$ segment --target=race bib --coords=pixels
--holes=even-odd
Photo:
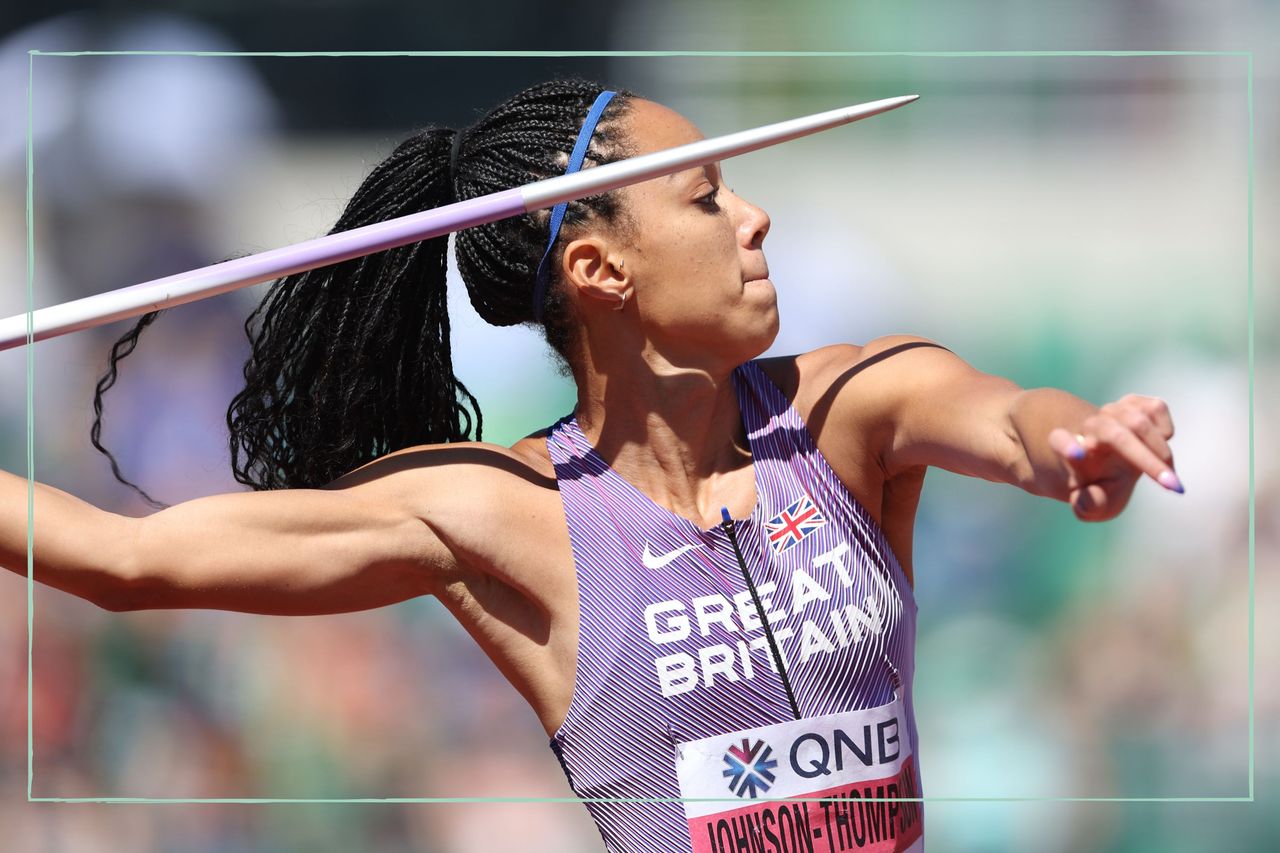
[[[676,768],[694,853],[800,853],[838,853],[842,851],[907,852],[923,851],[921,802],[883,802],[887,799],[921,797],[901,698],[895,700],[878,708],[846,712],[765,726],[677,744]],[[807,802],[785,802],[794,797],[817,798]],[[696,801],[715,797],[719,802]]]

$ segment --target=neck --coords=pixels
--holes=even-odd
[[[751,457],[732,377],[733,365],[724,364],[713,367],[678,366],[650,351],[631,358],[628,368],[602,370],[589,363],[580,380],[576,416],[584,434],[610,466],[649,497],[679,513],[696,516],[718,514],[718,508],[706,506],[722,491],[714,488],[719,478],[750,465]]]

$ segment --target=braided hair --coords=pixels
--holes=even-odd
[[[227,413],[233,474],[237,481],[256,490],[319,487],[379,456],[408,446],[468,440],[474,425],[476,441],[481,439],[482,418],[478,402],[453,372],[446,298],[447,238],[443,236],[280,278],[244,323],[252,350],[243,370],[246,386],[232,399]],[[589,108],[604,86],[589,81],[566,79],[537,84],[514,95],[463,131],[429,126],[400,143],[361,183],[330,234],[561,175]],[[537,268],[549,237],[549,211],[544,210],[466,229],[455,234],[455,257],[472,305],[492,325],[536,324],[532,302]],[[582,333],[559,272],[565,238],[551,256],[551,276],[540,325],[565,374],[576,361]],[[114,475],[154,506],[165,507],[122,476],[113,456],[100,442],[103,394],[115,383],[119,361],[135,349],[139,334],[159,312],[146,313],[111,349],[108,369],[95,389],[92,444],[110,459]],[[583,167],[614,162],[630,154],[618,119],[627,112],[634,93],[619,89],[598,123]],[[588,222],[629,235],[631,225],[614,190],[568,204],[561,232],[570,236]]]

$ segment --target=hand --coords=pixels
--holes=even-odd
[[[1166,402],[1158,398],[1128,394],[1116,401],[1106,404],[1084,421],[1079,435],[1061,427],[1051,430],[1049,437],[1050,446],[1066,461],[1068,468],[1069,501],[1077,518],[1083,521],[1106,521],[1118,515],[1125,507],[1139,478],[1146,473],[1166,488],[1181,494],[1184,490],[1173,469],[1173,457],[1168,441],[1175,433]]]

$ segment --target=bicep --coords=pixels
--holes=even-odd
[[[1014,398],[1023,390],[1009,379],[980,372],[946,348],[926,338],[908,335],[891,335],[873,340],[861,348],[851,347],[844,357],[849,366],[836,365],[835,373],[863,373],[862,381],[839,383],[832,415],[843,410],[844,418],[861,420],[873,440],[879,462],[888,478],[912,468],[931,466],[996,482],[1017,483],[1025,454],[1009,415]]]
[[[339,490],[295,489],[227,494],[191,500],[138,520],[133,529],[126,588],[120,609],[201,608],[278,615],[315,615],[371,609],[433,592],[439,574],[448,570],[452,556],[431,529],[398,502],[389,499],[375,486]]]

